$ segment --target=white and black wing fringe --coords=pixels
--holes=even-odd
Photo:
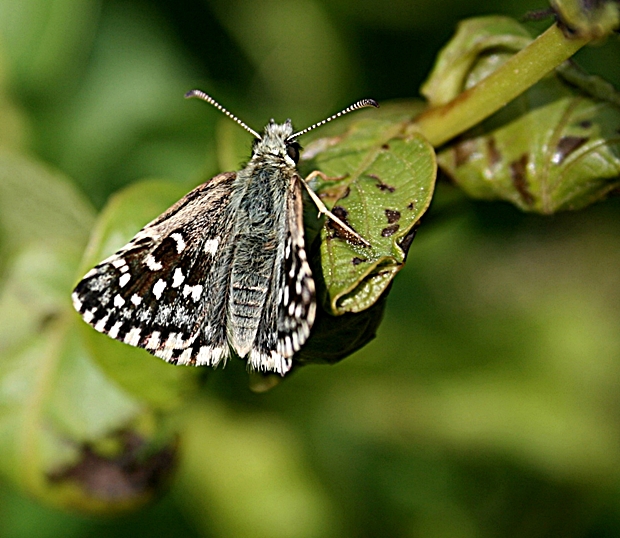
[[[197,188],[144,228],[125,246],[87,273],[76,287],[72,295],[74,306],[84,319],[97,330],[130,345],[140,347],[173,364],[217,366],[226,362],[233,352],[246,359],[251,369],[284,375],[291,367],[291,359],[308,337],[315,315],[315,289],[304,246],[301,191],[297,177],[287,195],[286,240],[279,245],[280,253],[273,258],[273,271],[262,298],[257,296],[260,319],[248,345],[237,345],[242,330],[234,327],[232,318],[236,316],[232,272],[238,261],[236,219],[230,212],[236,173],[223,173]]]

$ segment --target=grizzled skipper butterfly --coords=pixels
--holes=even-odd
[[[306,179],[301,178],[296,168],[301,148],[296,138],[350,111],[378,104],[372,99],[361,100],[340,112],[299,132],[294,132],[290,119],[281,125],[270,120],[261,136],[199,89],[185,95],[199,98],[213,105],[255,137],[251,159],[242,171],[221,173],[195,189],[138,232],[128,244],[90,270],[77,285],[72,295],[74,307],[94,329],[127,344],[140,347],[172,364],[218,366],[234,354],[247,359],[250,369],[284,375],[290,370],[293,356],[308,338],[316,313],[315,286],[305,249],[302,210],[302,184],[320,210],[337,226],[349,241],[370,246],[365,240],[329,211],[307,183],[321,172],[314,172]]]

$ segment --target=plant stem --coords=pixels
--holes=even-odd
[[[462,93],[445,105],[427,110],[416,119],[413,128],[425,136],[432,145],[437,147],[482,121],[532,86],[552,70],[570,57],[588,42],[589,38],[567,39],[559,28],[554,24],[530,44],[512,57],[490,75],[471,88]]]

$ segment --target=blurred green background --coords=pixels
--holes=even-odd
[[[544,217],[522,214],[507,204],[470,202],[448,185],[442,185],[411,249],[408,264],[395,281],[378,337],[367,347],[333,367],[304,367],[266,395],[250,393],[241,360],[208,375],[201,398],[185,410],[183,457],[169,493],[141,512],[104,521],[45,508],[7,485],[0,485],[0,534],[1,538],[137,536],[272,537],[620,537],[620,203],[613,199],[578,213]],[[0,144],[67,175],[98,209],[115,190],[145,177],[167,178],[190,188],[246,155],[226,157],[226,120],[204,103],[183,101],[183,94],[195,86],[207,91],[256,130],[272,117],[280,121],[290,116],[300,129],[359,98],[414,98],[437,53],[462,17],[493,13],[522,17],[528,10],[547,7],[541,2],[461,0],[270,0],[263,2],[235,0],[190,1],[0,0]],[[620,86],[620,47],[612,42],[579,52],[578,62]],[[537,33],[550,22],[527,23]]]

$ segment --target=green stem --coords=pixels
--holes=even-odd
[[[589,38],[567,39],[557,25],[553,25],[525,48],[513,56],[489,76],[445,105],[430,109],[417,118],[413,127],[417,131],[422,133],[433,146],[437,147],[477,124],[498,110],[537,82],[553,69],[560,65],[588,42]]]

